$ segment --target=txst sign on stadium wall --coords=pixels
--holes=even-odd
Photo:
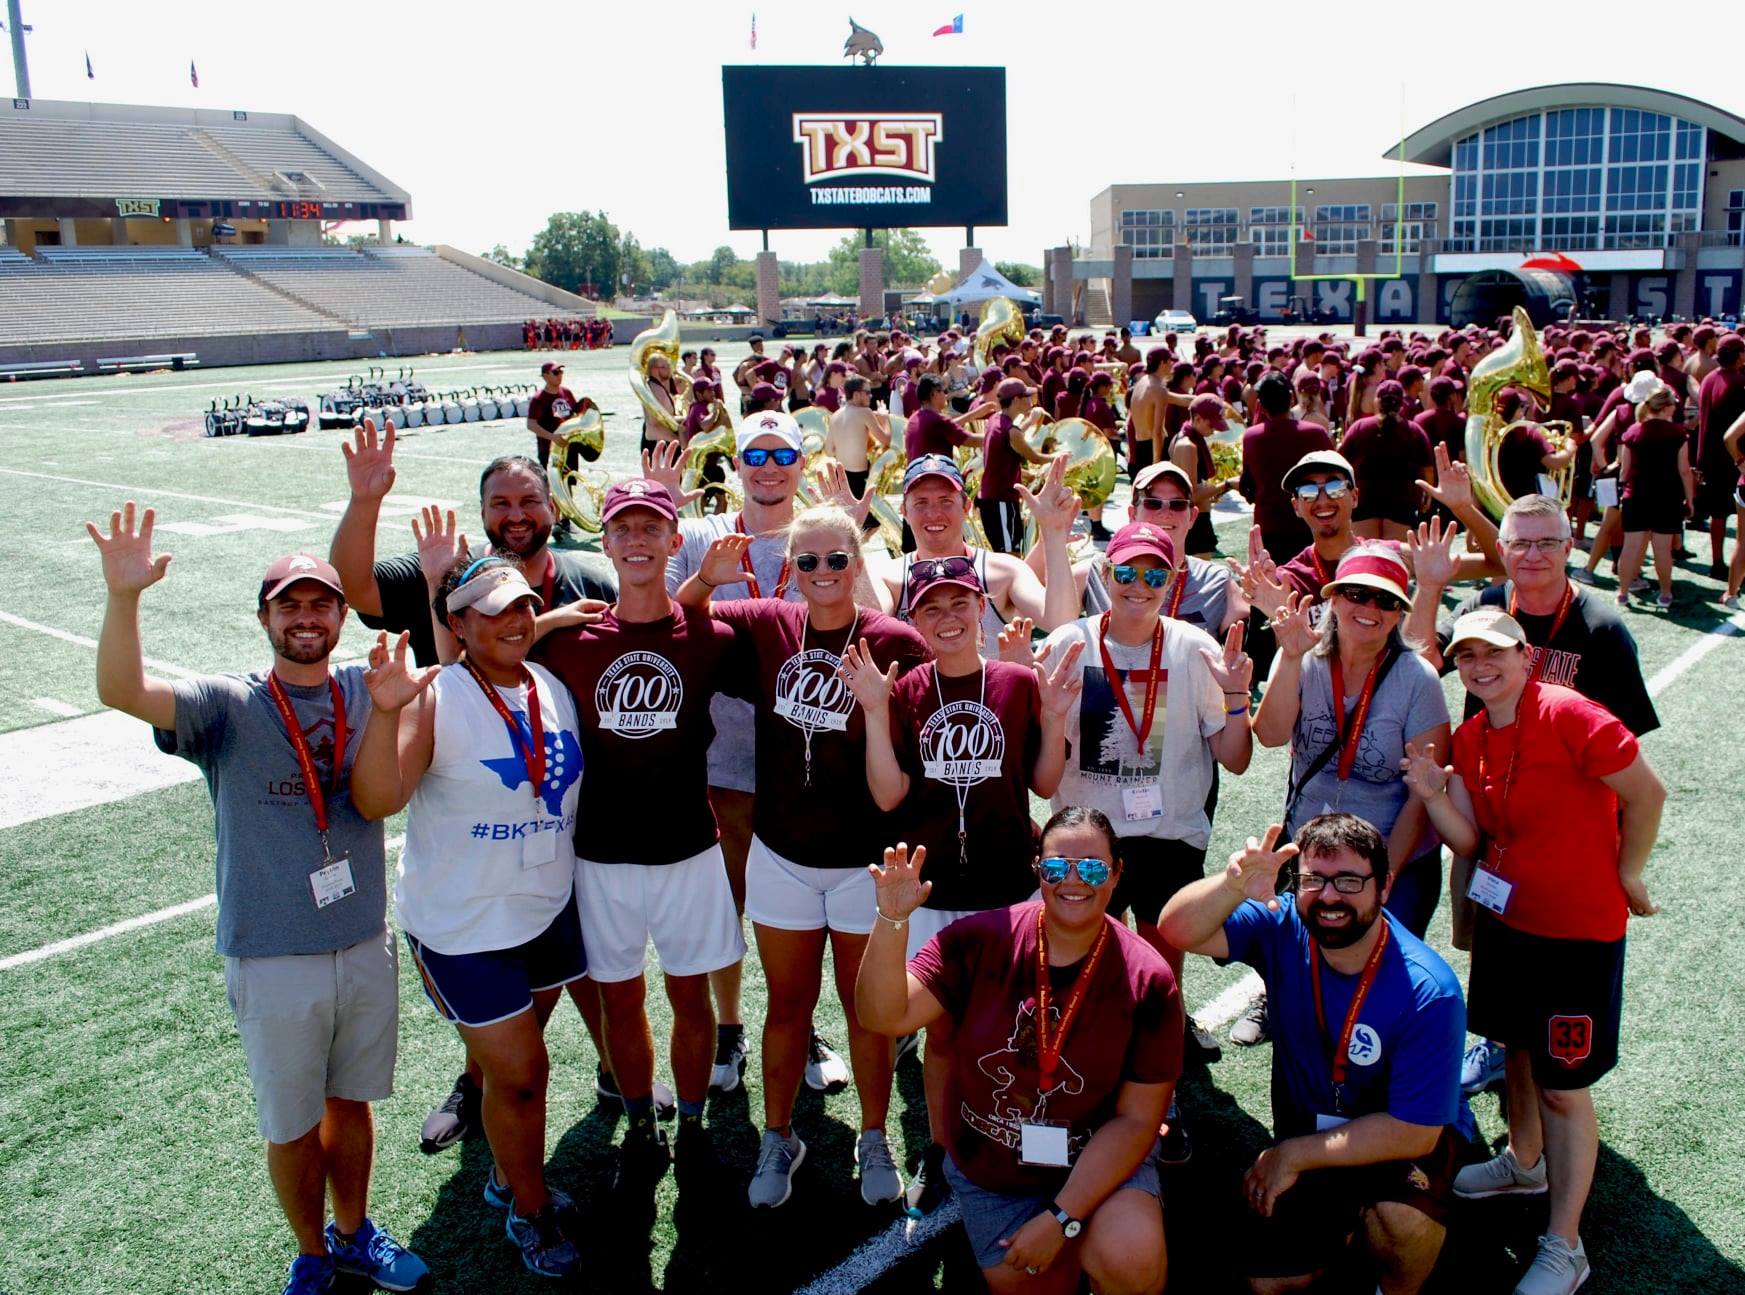
[[[1007,224],[1005,72],[1001,68],[774,67],[723,67],[729,226],[734,229],[1000,225]]]

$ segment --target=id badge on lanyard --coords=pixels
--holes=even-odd
[[[1027,1121],[1020,1124],[1019,1162],[1026,1166],[1058,1168],[1070,1166],[1069,1125],[1062,1121]]]

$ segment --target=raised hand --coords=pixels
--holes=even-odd
[[[858,645],[850,645],[845,652],[838,672],[847,684],[861,706],[868,711],[877,711],[888,705],[891,692],[898,674],[898,666],[894,661],[887,671],[881,671],[873,657],[867,641],[863,638]]]
[[[1069,532],[1080,509],[1080,500],[1076,493],[1063,483],[1067,464],[1065,457],[1056,457],[1050,462],[1037,491],[1033,493],[1021,484],[1016,487],[1019,497],[1036,522],[1039,532],[1064,534]]]
[[[1040,662],[1033,665],[1039,686],[1041,706],[1044,712],[1059,717],[1065,717],[1082,688],[1082,674],[1076,667],[1085,645],[1082,640],[1076,640],[1069,645],[1051,670],[1046,670]]]
[[[1441,519],[1439,515],[1426,523],[1420,523],[1414,531],[1408,530],[1406,538],[1406,555],[1421,591],[1425,588],[1444,589],[1455,577],[1459,561],[1455,554],[1455,543],[1462,533],[1458,523],[1450,523],[1444,532]]]
[[[1427,744],[1421,749],[1409,740],[1405,745],[1405,758],[1401,760],[1399,766],[1406,784],[1422,800],[1427,802],[1446,792],[1453,773],[1452,767],[1442,765],[1435,757],[1434,744]]]
[[[699,568],[698,575],[704,583],[712,587],[744,581],[743,557],[754,539],[748,534],[730,533],[713,540],[706,551]]]
[[[912,853],[906,843],[899,842],[894,848],[886,848],[883,852],[884,863],[868,865],[868,870],[874,879],[878,912],[892,921],[904,921],[924,902],[931,890],[931,882],[920,879],[926,856],[926,847],[917,845]]]
[[[1280,871],[1299,853],[1295,843],[1277,844],[1283,832],[1283,824],[1272,823],[1262,838],[1248,837],[1244,849],[1231,853],[1226,870],[1226,881],[1247,898],[1265,902],[1269,909],[1277,911],[1281,907],[1276,888]]]
[[[146,507],[135,531],[135,502],[127,501],[122,510],[112,513],[109,536],[105,537],[94,524],[86,522],[87,532],[100,550],[104,578],[109,594],[119,596],[135,596],[162,579],[171,560],[171,554],[151,555],[151,540],[156,510]]]
[[[1249,559],[1246,565],[1233,558],[1226,559],[1226,566],[1240,581],[1245,599],[1269,618],[1276,617],[1284,606],[1290,589],[1277,575],[1277,568],[1262,545],[1258,526],[1253,526],[1249,536]]]
[[[1243,649],[1244,624],[1237,622],[1230,626],[1225,636],[1222,653],[1217,655],[1205,648],[1200,649],[1202,657],[1221,690],[1227,693],[1248,696],[1251,689],[1253,662]]]
[[[814,479],[819,499],[823,502],[837,505],[850,514],[858,524],[864,524],[871,502],[872,489],[870,483],[862,495],[856,496],[849,481],[847,471],[839,461],[827,457],[822,460]]]
[[[1439,443],[1434,450],[1437,484],[1420,481],[1419,486],[1429,497],[1453,511],[1468,509],[1475,505],[1470,474],[1465,464],[1453,459],[1445,443]]]
[[[642,476],[646,479],[658,482],[667,488],[677,507],[681,508],[701,498],[704,492],[700,490],[685,491],[683,485],[685,451],[677,440],[664,440],[656,443],[652,450],[643,450],[641,454]]]
[[[391,714],[397,712],[417,697],[434,679],[442,667],[436,665],[424,667],[409,666],[407,660],[409,633],[401,632],[392,654],[388,650],[386,633],[379,633],[369,655],[369,668],[365,671],[364,680],[376,709]]]
[[[345,458],[350,492],[354,499],[379,500],[391,491],[397,474],[392,461],[396,434],[393,423],[389,422],[384,435],[378,443],[376,422],[367,416],[360,427],[355,430],[352,444],[340,443]]]
[[[469,550],[465,535],[457,531],[456,513],[452,509],[445,511],[434,505],[427,505],[410,521],[421,570],[428,582],[438,583],[456,562],[468,556]]]
[[[539,637],[555,630],[598,623],[602,620],[610,604],[601,600],[585,598],[541,612],[536,619]]]
[[[998,659],[1027,667],[1039,658],[1033,656],[1031,648],[1034,624],[1031,618],[1018,616],[1004,626],[997,636]]]
[[[1313,649],[1320,640],[1321,632],[1314,625],[1313,617],[1314,601],[1305,595],[1288,593],[1277,613],[1272,615],[1270,623],[1280,651],[1294,658],[1300,658]]]

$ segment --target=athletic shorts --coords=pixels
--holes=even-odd
[[[407,943],[424,982],[425,993],[439,1014],[450,1023],[476,1028],[498,1023],[532,1009],[534,994],[563,986],[587,974],[587,962],[574,893],[544,931],[522,944],[505,949],[446,955],[426,946],[407,931]]]
[[[1164,906],[1173,895],[1204,875],[1205,847],[1196,848],[1183,842],[1143,836],[1117,838],[1117,853],[1123,868],[1108,909],[1109,914],[1119,920],[1131,909],[1137,920],[1155,927]]]
[[[719,844],[689,859],[666,865],[619,864],[578,859],[576,891],[592,979],[607,984],[634,979],[645,971],[647,943],[652,939],[664,973],[674,976],[700,975],[732,965],[743,957],[746,945]]]
[[[745,914],[756,924],[783,930],[809,930],[828,929],[855,935],[869,935],[875,923],[875,885],[865,866],[818,868],[794,863],[774,853],[754,834],[748,847]]]
[[[1623,499],[1621,507],[1623,528],[1626,533],[1639,532],[1661,535],[1676,535],[1683,532],[1685,519],[1682,495],[1674,499],[1656,498],[1639,494]]]
[[[864,496],[866,487],[870,474],[870,469],[857,472],[848,469],[845,474],[852,493],[858,498]]]
[[[320,954],[224,959],[227,997],[235,1017],[256,1102],[259,1133],[268,1141],[282,1144],[296,1141],[321,1123],[328,1097],[371,1103],[392,1095],[398,1022],[397,946],[392,932],[385,930],[346,949]]]
[[[963,1222],[979,1268],[993,1268],[1004,1264],[1007,1251],[998,1243],[1003,1239],[1010,1239],[1024,1224],[1050,1206],[1050,1197],[993,1192],[978,1186],[965,1177],[948,1155],[944,1162],[945,1171],[955,1197],[961,1205]],[[1160,1142],[1154,1142],[1153,1147],[1142,1162],[1116,1190],[1139,1190],[1161,1202]]]
[[[1704,472],[1697,485],[1696,500],[1698,516],[1725,518],[1736,505],[1737,492],[1737,470],[1729,464],[1723,468],[1718,466],[1714,472]]]
[[[1275,1201],[1272,1215],[1266,1218],[1249,1211],[1239,1250],[1247,1274],[1254,1277],[1292,1277],[1319,1271],[1334,1261],[1360,1226],[1362,1210],[1387,1201],[1410,1206],[1438,1223],[1446,1223],[1451,1201],[1452,1180],[1458,1166],[1457,1145],[1451,1131],[1445,1128],[1431,1152],[1413,1161],[1394,1161],[1361,1167],[1307,1171]]]
[[[977,499],[976,505],[991,551],[1016,554],[1021,552],[1023,529],[1021,508],[1018,502],[987,499]]]
[[[1611,1070],[1618,1060],[1626,940],[1608,942],[1549,938],[1518,931],[1486,911],[1481,911],[1474,931],[1468,994],[1468,1021],[1471,1032],[1530,1054],[1534,1081],[1543,1089],[1566,1090],[1588,1088]]]
[[[948,910],[922,907],[913,910],[906,929],[908,934],[905,958],[913,959],[932,937],[956,920],[985,910]]]

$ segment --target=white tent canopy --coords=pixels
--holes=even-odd
[[[937,300],[952,307],[975,305],[996,297],[1008,297],[1020,304],[1041,305],[1041,293],[1015,285],[989,263],[983,262],[964,280],[948,291],[939,295]]]

